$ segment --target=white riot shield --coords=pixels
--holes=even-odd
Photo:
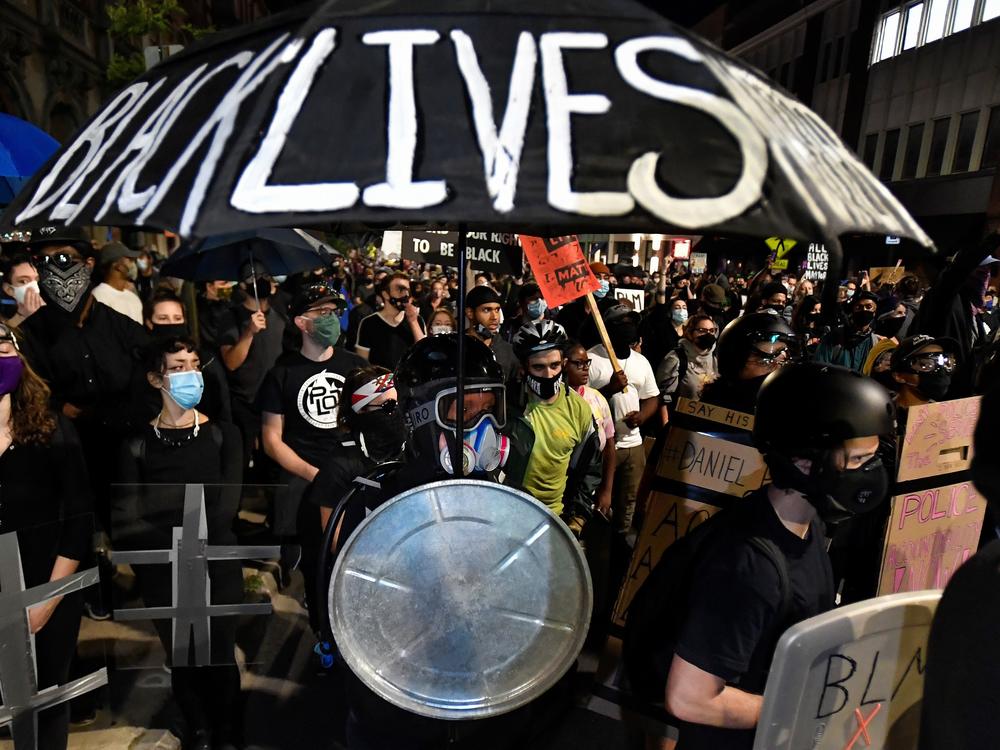
[[[928,636],[941,591],[925,591],[883,596],[846,606],[801,622],[785,632],[778,645],[765,692],[762,712],[753,750],[861,750],[871,748],[881,750],[913,750],[917,745]]]

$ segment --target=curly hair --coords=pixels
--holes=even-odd
[[[19,385],[11,395],[11,434],[13,445],[44,445],[49,443],[56,428],[56,419],[49,405],[51,394],[49,386],[34,370],[22,354],[18,352],[24,367]]]

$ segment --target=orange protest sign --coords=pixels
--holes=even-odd
[[[521,234],[519,238],[526,257],[538,284],[549,307],[554,307],[568,303],[598,289],[601,285],[591,271],[580,244],[575,236],[563,236],[548,238],[533,237]]]

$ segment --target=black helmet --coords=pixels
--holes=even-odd
[[[555,349],[562,349],[568,340],[564,328],[559,324],[550,320],[541,320],[543,321],[525,323],[515,334],[512,342],[517,356],[524,363],[531,355]]]
[[[850,369],[813,362],[789,364],[768,376],[758,393],[753,435],[754,444],[764,454],[775,452],[791,457],[809,458],[818,453],[838,446],[848,439],[879,435],[888,435],[894,432],[894,406],[889,392],[874,380]],[[788,408],[803,407],[809,410],[799,419],[788,419]]]
[[[759,343],[782,341],[790,348],[792,356],[796,353],[797,341],[792,330],[782,317],[772,312],[750,313],[734,320],[723,329],[716,346],[716,353],[720,378],[727,380],[737,379],[751,351]]]
[[[450,447],[457,433],[457,371],[459,334],[452,333],[426,337],[411,347],[399,364],[394,376],[395,384],[410,432],[407,448],[418,461],[430,463],[451,474]],[[465,405],[464,436],[473,431],[477,433],[473,445],[466,445],[466,475],[478,469],[490,472],[505,459],[508,448],[506,440],[498,432],[506,424],[506,403],[503,371],[489,347],[469,335],[464,340]]]
[[[811,362],[790,364],[769,375],[759,389],[752,440],[764,456],[776,486],[796,490],[806,496],[826,521],[837,521],[874,509],[885,499],[888,489],[888,474],[879,454],[858,468],[849,470],[837,465],[836,449],[850,439],[894,434],[895,427],[893,401],[888,391],[872,379],[848,368]],[[808,407],[807,413],[798,419],[787,419],[788,407]],[[792,459],[810,459],[812,467],[808,475],[803,472]]]

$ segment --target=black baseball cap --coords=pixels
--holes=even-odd
[[[482,305],[489,304],[501,304],[502,306],[503,301],[500,295],[489,286],[476,286],[467,293],[465,301],[465,307],[474,310]]]
[[[109,264],[123,258],[138,258],[143,252],[128,248],[125,244],[117,241],[113,241],[104,245],[100,250],[99,261],[101,266]]]
[[[619,303],[610,306],[603,311],[602,317],[606,325],[611,325],[625,322],[629,322],[637,324],[640,322],[641,318],[640,314],[624,304]]]
[[[937,338],[924,334],[905,338],[892,353],[890,361],[890,370],[898,372],[907,367],[906,361],[922,348],[935,344],[941,347],[944,353],[951,354],[957,356],[961,353],[958,342],[954,339],[949,337]]]
[[[90,252],[92,248],[91,240],[88,234],[81,228],[74,227],[54,226],[49,225],[30,230],[30,238],[26,246],[32,250],[37,250],[47,246],[60,246],[67,245],[72,246],[83,252]]]
[[[289,306],[289,313],[292,318],[299,316],[319,305],[329,303],[336,305],[341,312],[346,306],[346,302],[340,294],[324,283],[314,283],[305,287],[294,296]]]

